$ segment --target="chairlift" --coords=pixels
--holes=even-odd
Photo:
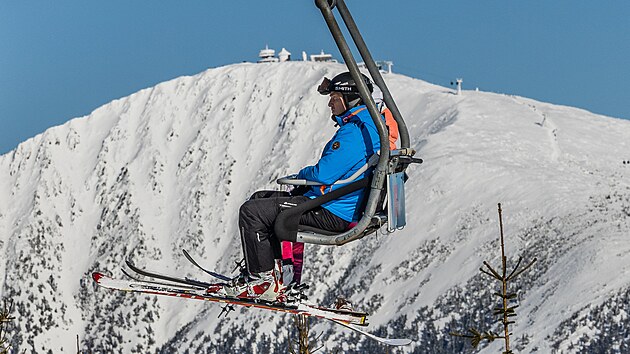
[[[315,0],[316,5],[320,10],[352,76],[358,87],[360,96],[365,104],[377,128],[380,140],[380,151],[372,156],[364,167],[348,178],[333,183],[344,186],[292,208],[286,209],[279,214],[274,225],[275,234],[280,240],[325,245],[342,245],[362,238],[375,232],[387,224],[387,232],[393,232],[406,226],[404,187],[406,176],[405,171],[410,164],[422,163],[422,159],[414,158],[415,152],[410,146],[408,129],[350,13],[343,0]],[[341,233],[337,233],[299,224],[300,216],[307,211],[318,207],[325,203],[361,189],[369,189],[361,219],[348,230]],[[374,82],[382,91],[384,100],[398,125],[400,141],[400,149],[389,151],[388,130],[365,83],[361,78],[361,73],[335,17],[333,9],[337,9]],[[293,175],[276,180],[280,185],[303,186],[323,185],[318,182],[298,179]],[[370,178],[359,178],[368,169],[373,170]]]

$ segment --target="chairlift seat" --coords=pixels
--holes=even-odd
[[[375,213],[370,223],[364,232],[362,236],[366,236],[376,231],[380,228],[387,223],[387,214],[383,211]],[[299,224],[298,227],[298,233],[305,233],[319,234],[329,236],[335,236],[341,234],[341,232],[336,232],[328,230],[322,229],[307,225],[303,225]],[[349,224],[349,226],[344,232],[349,230],[356,226],[356,222],[354,222]]]
[[[404,192],[403,186],[405,179],[403,175],[407,166],[412,163],[421,163],[422,160],[403,155],[405,151],[396,150],[391,152],[390,159],[390,168],[387,182],[387,186],[380,186],[381,191],[385,189],[386,193],[381,193],[375,212],[367,226],[361,233],[359,238],[372,234],[387,223],[389,233],[405,226]],[[321,229],[311,226],[298,224],[302,214],[332,200],[361,189],[365,189],[366,197],[370,192],[371,176],[355,181],[362,173],[355,173],[352,177],[335,183],[350,183],[338,189],[281,212],[274,225],[275,232],[279,239],[294,242],[298,241],[300,235],[309,235],[338,236],[354,228],[355,222],[346,230],[339,232]],[[295,175],[278,179],[279,184],[300,185],[322,185],[317,182],[295,179]],[[364,172],[377,163],[379,154],[374,154],[360,171]]]

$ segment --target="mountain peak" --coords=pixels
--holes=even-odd
[[[76,347],[74,333],[80,333],[82,346],[94,351],[167,352],[182,344],[191,349],[281,352],[287,346],[268,337],[286,341],[290,318],[244,309],[231,318],[218,320],[219,306],[133,294],[118,294],[95,288],[88,276],[97,269],[119,275],[125,259],[164,273],[202,277],[182,256],[181,248],[189,250],[207,267],[226,273],[241,256],[237,219],[238,207],[254,190],[276,188],[275,179],[316,161],[325,142],[335,133],[326,98],[315,92],[320,80],[346,70],[341,64],[288,62],[280,63],[231,65],[168,81],[104,105],[85,117],[77,118],[26,141],[0,159],[0,250],[2,254],[0,296],[14,300],[18,311],[16,348],[34,351],[71,351]],[[477,271],[483,260],[497,262],[496,202],[503,203],[509,257],[537,256],[540,260],[522,284],[521,319],[513,331],[528,335],[523,350],[565,348],[580,338],[555,334],[586,326],[571,319],[588,316],[590,306],[606,306],[608,300],[626,296],[628,285],[619,274],[630,262],[630,248],[624,240],[629,231],[630,209],[629,158],[630,122],[520,97],[471,91],[456,95],[452,90],[400,75],[388,74],[385,78],[409,128],[412,145],[426,162],[410,169],[406,189],[409,225],[391,236],[371,236],[343,247],[307,246],[305,281],[319,284],[310,295],[315,303],[341,294],[372,315],[372,327],[394,329],[415,339],[409,350],[430,351],[425,336],[445,337],[455,318],[470,318],[482,310],[471,295],[486,293]],[[332,350],[351,338],[349,333],[326,333],[321,340]],[[376,351],[363,341],[351,347],[357,352]],[[588,343],[601,343],[603,336],[588,335]]]

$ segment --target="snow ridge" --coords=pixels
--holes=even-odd
[[[69,352],[75,350],[77,333],[83,348],[96,352],[148,353],[197,352],[286,352],[292,318],[243,309],[226,319],[217,320],[221,307],[196,302],[98,290],[88,277],[94,269],[120,276],[124,259],[164,273],[203,277],[180,253],[186,248],[206,266],[228,274],[241,255],[237,224],[238,207],[254,190],[276,188],[275,179],[314,162],[334,130],[324,98],[314,91],[321,79],[345,70],[340,64],[290,62],[284,63],[231,65],[168,81],[100,107],[91,114],[46,131],[0,157],[0,276],[0,296],[15,300],[17,317],[15,347],[32,352]],[[517,348],[525,352],[554,350],[604,352],[613,338],[628,338],[623,325],[609,326],[606,336],[602,330],[604,321],[627,322],[628,301],[623,301],[630,290],[630,246],[626,241],[630,226],[630,166],[621,162],[629,159],[630,122],[514,96],[468,91],[458,97],[451,90],[399,75],[384,76],[409,126],[412,144],[426,163],[411,168],[407,191],[409,226],[395,234],[374,236],[342,247],[307,246],[305,281],[316,284],[309,298],[327,305],[342,295],[371,314],[371,330],[380,335],[410,336],[415,341],[401,352],[462,352],[469,344],[449,336],[448,332],[491,321],[492,291],[477,270],[483,260],[498,264],[496,203],[503,203],[509,260],[539,258],[533,270],[521,277],[519,318],[513,332],[518,333]],[[320,333],[325,351],[382,352],[382,348],[346,330],[329,331],[330,323],[316,322],[312,331]],[[498,342],[479,350],[496,353]]]

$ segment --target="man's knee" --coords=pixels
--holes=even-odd
[[[251,220],[256,217],[255,216],[257,213],[257,208],[255,207],[255,203],[253,203],[250,199],[242,204],[239,210],[239,221],[247,220]]]
[[[239,212],[239,226],[248,230],[254,230],[264,232],[272,225],[275,218],[274,202],[270,199],[259,199],[257,200],[248,200],[241,205]]]
[[[248,212],[251,207],[251,203],[252,204],[250,200],[247,200],[241,206],[240,205],[239,214],[249,213]]]

